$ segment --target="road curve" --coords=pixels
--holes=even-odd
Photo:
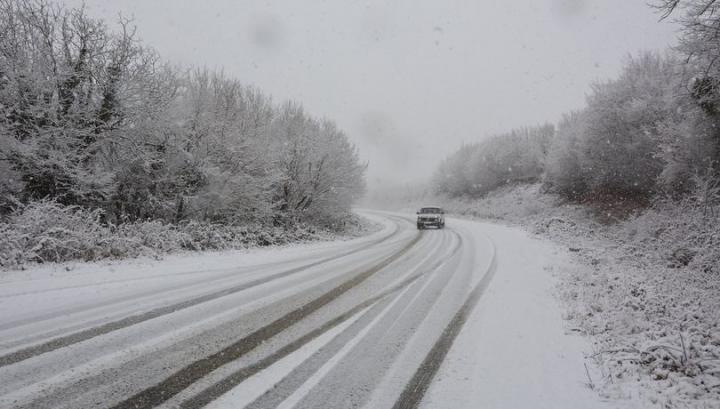
[[[227,268],[178,270],[161,262],[145,274],[105,275],[69,283],[54,277],[0,282],[0,408],[243,408],[263,408],[418,407],[455,339],[493,277],[496,265],[495,248],[489,237],[450,221],[445,229],[416,231],[413,220],[405,215],[367,211],[366,216],[382,224],[382,230],[363,238],[335,243],[263,251],[259,257],[237,255],[237,264]]]

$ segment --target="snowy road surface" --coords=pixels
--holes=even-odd
[[[46,269],[5,273],[0,279],[0,408],[200,408],[417,408],[607,408],[587,386],[583,354],[589,348],[581,338],[565,334],[560,309],[552,294],[552,267],[565,262],[562,252],[515,229],[489,224],[448,219],[447,229],[417,231],[410,216],[367,211],[366,216],[382,224],[382,230],[361,239],[282,248],[171,257],[163,261],[130,261],[114,264],[81,265],[69,272]]]

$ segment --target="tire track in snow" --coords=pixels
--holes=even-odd
[[[430,254],[413,269],[417,270],[428,259],[437,258],[431,265],[412,275],[413,280],[428,277],[424,284],[419,284],[413,289],[397,295],[392,309],[388,308],[364,327],[355,329],[353,334],[343,334],[323,351],[310,358],[266,393],[244,408],[249,409],[264,408],[311,407],[353,407],[350,401],[339,402],[330,400],[325,402],[323,406],[317,406],[318,401],[308,404],[304,400],[307,396],[311,396],[315,387],[325,383],[329,373],[345,362],[357,363],[359,369],[364,363],[353,358],[375,356],[358,352],[358,348],[372,344],[383,344],[375,334],[379,331],[386,335],[408,310],[411,305],[417,301],[420,295],[431,296],[425,291],[430,287],[439,287],[440,291],[449,282],[450,276],[438,273],[444,267],[453,261],[462,244],[462,238],[453,231],[456,243],[440,257]],[[364,384],[357,393],[369,392],[369,384]],[[340,396],[349,396],[347,390],[337,391]],[[392,361],[392,357],[386,355],[384,363]],[[379,378],[380,372],[373,372],[373,377]],[[395,337],[391,343],[400,342]],[[347,379],[353,383],[357,379]],[[378,325],[382,320],[383,326]]]
[[[231,390],[259,371],[264,369],[311,341],[315,338],[328,331],[338,323],[330,327],[325,324],[320,328],[312,331],[291,344],[279,350],[271,356],[258,363],[241,369],[204,390],[181,404],[180,409],[200,409]],[[432,258],[432,253],[427,256],[416,266],[410,269],[411,273],[390,284],[388,289],[377,295],[359,304],[343,315],[356,312],[394,293],[402,290],[401,295],[410,285],[423,276],[434,272],[455,255],[460,248],[460,237],[454,231],[458,241],[446,256],[440,258],[419,273],[412,273],[420,268],[428,259]],[[396,302],[400,298],[396,298],[392,303]],[[311,333],[313,337],[308,337]]]
[[[245,283],[180,302],[166,306],[157,308],[147,312],[133,315],[97,326],[52,339],[46,342],[17,350],[8,354],[0,356],[0,368],[46,353],[102,335],[184,309],[222,297],[252,288],[308,269],[328,262],[336,260],[361,251],[384,242],[397,235],[400,230],[396,229],[393,233],[380,239],[364,245],[359,248],[355,249],[311,263]],[[54,314],[61,315],[68,312]]]
[[[191,398],[183,402],[180,406],[181,409],[196,409],[204,407],[211,402],[252,376],[299,349],[316,338],[331,330],[360,311],[373,305],[393,293],[401,290],[406,287],[419,278],[418,276],[409,278],[397,286],[381,294],[371,298],[363,302],[306,334],[264,359],[255,364],[243,368],[237,371]]]
[[[360,273],[308,303],[288,313],[219,351],[207,357],[198,360],[177,371],[158,384],[144,390],[112,407],[114,409],[131,409],[150,408],[160,405],[211,372],[225,364],[241,357],[272,337],[321,308],[363,282],[405,254],[418,242],[422,235],[418,233],[410,242],[397,252],[374,266]]]
[[[410,380],[393,406],[393,409],[414,409],[418,408],[434,377],[465,323],[487,288],[493,277],[496,270],[496,252],[494,244],[488,236],[487,240],[493,248],[492,261],[484,275],[472,290],[466,300],[453,317],[433,346]]]

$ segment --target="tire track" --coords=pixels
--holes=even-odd
[[[180,404],[180,409],[200,409],[231,390],[253,375],[299,349],[306,344],[339,324],[357,312],[377,302],[382,299],[407,287],[423,276],[432,273],[448,262],[457,252],[460,248],[460,237],[456,235],[458,242],[445,257],[440,258],[419,273],[415,273],[395,284],[391,284],[390,288],[375,296],[357,305],[347,312],[303,336],[289,345],[284,347],[258,363],[240,369]],[[343,316],[342,321],[335,321]]]
[[[120,402],[111,408],[115,409],[130,409],[151,408],[159,405],[166,401],[216,369],[241,357],[261,344],[329,303],[363,282],[405,254],[418,242],[422,235],[417,233],[413,239],[397,252],[374,266],[360,273],[317,298],[288,313],[217,352],[196,361],[177,371],[161,382],[136,394],[130,398]]]
[[[450,322],[446,327],[412,377],[393,406],[393,409],[414,409],[418,408],[434,377],[465,323],[487,288],[495,273],[497,265],[495,246],[488,237],[489,242],[493,248],[493,252],[491,264],[483,277],[475,286],[463,304],[455,314]]]
[[[441,292],[453,274],[442,274],[442,269],[457,261],[456,256],[462,245],[462,238],[453,231],[452,235],[457,239],[450,249],[444,251],[442,257],[428,256],[435,259],[429,266],[412,275],[413,280],[428,278],[424,283],[420,282],[415,288],[402,294],[403,299],[382,317],[382,324],[368,332],[365,327],[350,329],[339,335],[320,352],[301,364],[272,388],[245,407],[248,409],[286,407],[291,403],[301,407],[356,407],[357,399],[362,399],[362,394],[372,390],[371,383],[365,383],[366,378],[360,381],[363,386],[350,392],[344,388],[344,382],[332,386],[332,379],[347,379],[354,383],[359,380],[346,372],[333,372],[344,366],[351,365],[350,371],[365,374],[379,381],[385,368],[382,363],[390,364],[401,350],[382,352],[384,345],[403,345],[413,332],[414,326],[425,318],[425,311],[419,313],[416,318],[409,323],[403,320],[409,308],[417,301],[419,296],[435,300],[434,291]],[[316,386],[330,383],[331,396],[312,400],[308,403],[304,400],[308,397],[318,398],[311,393],[307,383],[319,376],[323,379]],[[363,359],[368,357],[381,360],[370,364],[375,366],[368,367]],[[306,395],[300,401],[295,395],[302,389]],[[431,301],[420,309],[430,310],[435,301]],[[405,326],[393,329],[401,319]],[[357,344],[348,350],[348,342]],[[182,409],[198,409],[196,406]],[[398,338],[394,336],[399,334],[405,334]],[[384,338],[391,333],[390,338]],[[339,357],[338,354],[347,356]]]
[[[247,379],[301,348],[303,346],[350,318],[355,314],[413,283],[420,276],[414,276],[405,280],[400,284],[388,290],[357,305],[349,310],[327,322],[320,327],[311,331],[289,344],[283,347],[271,355],[252,365],[243,368],[235,372],[189,399],[185,400],[180,406],[181,409],[198,409],[204,407],[225,393],[229,391]],[[370,310],[364,314],[372,312]]]
[[[338,255],[332,256],[301,266],[277,273],[269,276],[186,300],[181,302],[157,308],[147,312],[133,315],[98,326],[79,331],[63,336],[55,338],[43,343],[20,349],[0,357],[0,368],[46,353],[84,341],[102,335],[124,328],[185,309],[219,298],[252,288],[269,282],[295,274],[316,266],[348,256],[384,242],[400,233],[398,228],[392,233],[380,239]],[[54,315],[62,315],[68,312],[62,312]]]

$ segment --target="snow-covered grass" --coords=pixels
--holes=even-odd
[[[7,221],[0,223],[0,269],[20,268],[33,263],[63,262],[75,260],[90,261],[105,259],[118,259],[145,256],[159,257],[164,254],[188,250],[222,250],[285,244],[299,242],[336,239],[341,236],[356,236],[373,227],[366,221],[357,217],[351,217],[345,225],[345,232],[336,232],[305,224],[297,224],[290,227],[278,227],[259,224],[231,225],[203,223],[192,221],[179,224],[170,224],[157,221],[147,221],[123,224],[116,226],[102,223],[100,210],[88,210],[73,206],[63,206],[51,201],[40,201],[29,205],[9,217]]]
[[[472,217],[501,220],[511,224],[518,224],[536,233],[564,244],[577,258],[578,264],[561,272],[560,296],[566,305],[570,326],[592,337],[597,361],[603,372],[599,393],[611,398],[631,399],[632,406],[655,408],[718,408],[720,403],[720,217],[718,210],[692,202],[661,202],[618,220],[606,210],[566,203],[555,195],[543,193],[539,185],[520,185],[500,189],[480,200],[445,200],[449,212]]]

